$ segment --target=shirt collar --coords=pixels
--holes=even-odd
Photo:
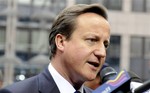
[[[84,93],[84,89],[83,91],[84,87],[84,85],[82,85],[78,91],[81,91],[79,92]]]
[[[52,65],[51,62],[48,67],[48,69],[52,76],[60,92],[61,93],[74,93],[75,91],[74,87],[64,78],[60,75]],[[83,84],[80,89],[77,91],[81,91],[79,92],[84,93],[83,90]]]

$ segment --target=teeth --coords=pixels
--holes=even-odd
[[[99,65],[98,63],[94,62],[87,62],[90,64],[96,67],[100,66]]]

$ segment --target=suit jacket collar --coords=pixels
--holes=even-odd
[[[46,68],[42,73],[38,75],[38,82],[39,92],[42,93],[60,93],[58,88],[51,75],[48,70],[48,68]]]
[[[46,68],[42,73],[38,75],[38,79],[37,77],[38,83],[39,93],[60,93],[59,89],[58,88],[51,75],[49,71],[48,72],[48,68]],[[84,87],[84,93],[92,93],[92,90],[88,88],[85,86]]]

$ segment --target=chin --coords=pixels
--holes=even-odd
[[[95,79],[96,77],[96,75],[91,75],[87,78],[89,82],[90,81],[91,81]]]

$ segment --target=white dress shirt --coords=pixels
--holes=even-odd
[[[74,93],[76,91],[72,85],[64,78],[60,75],[52,65],[51,62],[48,67],[48,69],[52,76],[60,92],[61,93]],[[83,84],[79,90],[81,93],[83,93]]]

